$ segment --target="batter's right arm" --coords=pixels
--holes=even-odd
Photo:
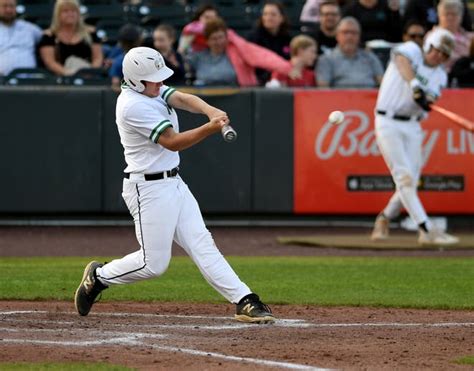
[[[225,115],[227,118],[227,114],[223,111],[215,107],[210,105],[200,98],[194,95],[176,91],[169,97],[168,102],[172,107],[188,111],[188,112],[204,114],[207,115],[209,119],[220,116]]]
[[[424,91],[421,86],[420,82],[416,79],[414,71],[410,60],[406,57],[402,55],[395,55],[395,61],[396,65],[403,79],[409,83],[413,93],[413,99],[423,110],[427,111],[431,111],[430,104],[433,102],[429,102]]]
[[[399,54],[395,56],[395,63],[403,79],[407,81],[408,82],[412,81],[415,77],[415,73],[412,67],[411,62],[408,58],[402,55]]]
[[[229,121],[226,115],[222,115],[213,118],[208,122],[196,128],[182,132],[176,132],[172,127],[168,127],[160,136],[158,140],[159,144],[171,151],[180,151],[190,147],[196,144],[212,134],[220,132],[225,125],[229,123]]]

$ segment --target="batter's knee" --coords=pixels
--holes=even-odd
[[[396,176],[394,180],[396,184],[397,188],[401,189],[402,188],[408,188],[406,187],[414,188],[415,186],[414,178],[408,173],[407,172],[403,172]]]
[[[168,258],[159,257],[155,258],[151,258],[147,259],[146,268],[150,276],[157,277],[162,275],[168,268],[170,262],[171,256]]]

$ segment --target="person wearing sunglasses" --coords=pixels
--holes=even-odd
[[[424,25],[420,22],[416,20],[409,20],[405,25],[403,31],[403,37],[402,35],[403,42],[412,41],[419,45],[421,47],[423,46],[423,42],[426,31]]]

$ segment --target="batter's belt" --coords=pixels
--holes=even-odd
[[[132,177],[135,178],[138,176],[142,176],[144,180],[149,181],[156,180],[160,180],[165,178],[174,177],[178,175],[179,171],[179,167],[167,171],[149,174],[132,174]],[[124,177],[129,180],[131,177],[130,173],[124,173]]]
[[[414,119],[414,120],[419,121],[422,119],[422,116],[418,116],[414,117],[415,116],[410,116],[395,114],[391,115],[387,114],[387,111],[381,110],[376,110],[376,113],[382,115],[389,117],[396,120],[403,121],[410,121]]]

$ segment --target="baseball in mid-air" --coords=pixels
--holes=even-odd
[[[344,113],[340,111],[335,111],[331,112],[328,118],[328,121],[333,124],[337,125],[343,122],[344,120]]]

